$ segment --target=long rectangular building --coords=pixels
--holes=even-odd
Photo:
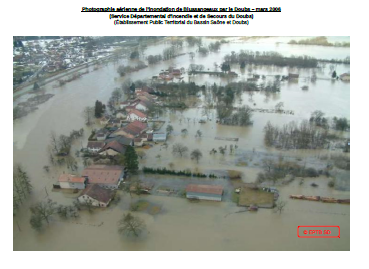
[[[124,167],[115,165],[116,166],[104,165],[91,165],[83,170],[82,175],[82,176],[87,178],[89,184],[97,184],[103,187],[113,189],[117,189],[122,181],[123,181],[124,175]]]
[[[210,200],[213,201],[221,201],[222,199],[223,191],[223,187],[219,185],[199,185],[191,184],[187,186],[186,191],[186,197],[190,199]]]

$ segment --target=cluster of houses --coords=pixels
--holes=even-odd
[[[144,86],[145,87],[135,89],[136,98],[132,100],[119,103],[120,109],[116,112],[115,117],[109,116],[105,116],[100,119],[100,123],[105,126],[105,127],[95,132],[95,134],[90,137],[86,149],[91,153],[103,155],[114,156],[118,154],[124,154],[127,146],[141,147],[147,142],[165,142],[167,138],[166,133],[157,133],[152,130],[147,123],[148,117],[145,113],[147,111],[153,106],[157,104],[156,97],[150,94],[154,89],[150,87]]]
[[[94,61],[112,54],[113,48],[107,45],[101,45],[97,47],[90,47],[86,46],[88,43],[83,37],[61,37],[57,39],[31,40],[25,41],[26,37],[15,37],[13,51],[14,75],[14,82],[18,83],[23,81],[33,74],[37,73],[41,77],[45,74],[74,67],[85,63]]]
[[[84,203],[90,202],[93,206],[102,207],[106,207],[114,197],[115,191],[119,186],[125,177],[125,170],[123,166],[99,165],[91,165],[83,170],[80,176],[64,173],[60,175],[58,181],[60,188],[65,189],[76,189],[83,190],[77,201]]]

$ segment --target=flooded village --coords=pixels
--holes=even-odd
[[[47,41],[42,37],[26,42],[17,36],[14,47],[14,55],[18,71],[29,68],[33,71],[22,78],[21,72],[15,72],[13,102],[13,228],[14,250],[350,250],[350,37],[102,37],[86,38],[56,37]],[[328,225],[340,227],[340,238],[313,240],[297,237],[298,226]]]

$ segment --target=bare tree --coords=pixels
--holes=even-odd
[[[271,170],[274,166],[275,164],[273,160],[274,159],[266,158],[268,159],[264,159],[263,158],[262,163],[263,168],[269,172],[271,172]]]
[[[274,211],[275,213],[279,212],[279,214],[281,214],[285,207],[287,203],[288,202],[284,201],[281,200],[279,201],[275,204],[275,208]]]
[[[201,138],[202,136],[202,132],[199,130],[197,130],[195,137],[197,137]]]
[[[86,107],[83,112],[83,117],[84,115],[86,125],[91,125],[92,123],[92,122],[94,115],[94,108],[92,107]]]
[[[191,159],[198,161],[196,162],[199,163],[199,161],[202,157],[202,154],[200,150],[196,149],[192,151],[191,154]]]
[[[120,221],[118,222],[119,228],[118,227],[118,232],[123,235],[123,234],[128,235],[132,234],[137,237],[138,237],[145,227],[145,225],[144,221],[139,218],[134,216],[130,213],[126,213],[128,214],[124,214]]]
[[[173,145],[172,151],[173,155],[180,155],[178,156],[182,157],[188,152],[188,148],[182,144],[178,143],[177,143]]]
[[[50,134],[51,144],[53,150],[55,154],[58,154],[59,152],[59,144],[56,133],[53,130]]]
[[[42,221],[44,221],[42,220],[46,221],[48,225],[50,221],[50,217],[56,212],[56,202],[54,202],[50,199],[48,199],[47,202],[40,202],[30,208],[30,210],[34,216]]]

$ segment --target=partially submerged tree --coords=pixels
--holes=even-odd
[[[83,111],[83,115],[85,119],[85,124],[87,125],[91,125],[93,120],[94,112],[95,112],[93,107],[86,107]]]
[[[139,218],[134,216],[130,213],[126,213],[128,214],[124,214],[120,221],[118,222],[119,228],[118,227],[118,232],[123,235],[128,235],[132,234],[137,237],[138,237],[145,228],[145,224],[144,221]]]
[[[186,129],[182,129],[181,132],[183,136],[186,136],[188,134],[188,130]]]
[[[173,155],[179,155],[177,156],[183,157],[188,151],[188,147],[184,146],[183,144],[177,143],[173,145],[172,151]]]
[[[55,214],[56,210],[56,202],[54,202],[50,199],[49,199],[45,202],[40,202],[30,207],[30,210],[32,214],[31,217],[30,222],[33,228],[38,229],[42,228],[42,223],[44,220],[48,224],[49,224],[51,216]]]
[[[168,125],[166,129],[167,134],[170,135],[173,131],[174,130],[172,125]]]
[[[281,201],[276,202],[274,211],[277,213],[278,211],[280,215],[281,214],[285,207],[287,203],[288,202],[284,201],[280,200]]]
[[[202,132],[199,130],[197,130],[195,137],[201,138],[202,136]]]
[[[191,159],[196,160],[197,163],[199,163],[199,161],[202,157],[202,154],[200,150],[196,149],[192,151],[191,154]]]

